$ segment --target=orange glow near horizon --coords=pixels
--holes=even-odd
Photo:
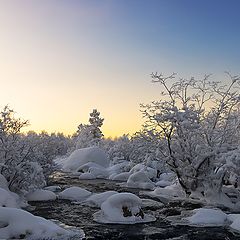
[[[2,0],[0,4],[0,53],[0,84],[1,88],[0,101],[1,108],[7,104],[16,111],[18,116],[24,119],[29,119],[31,125],[26,130],[54,132],[62,132],[66,134],[71,134],[75,132],[79,124],[88,122],[89,113],[96,107],[105,120],[102,130],[106,137],[113,137],[128,133],[132,134],[140,129],[143,121],[139,108],[139,104],[148,103],[159,98],[161,89],[156,85],[151,84],[150,73],[157,71],[167,74],[177,72],[181,77],[202,76],[208,73],[220,74],[226,69],[237,74],[239,70],[239,38],[235,30],[226,34],[227,38],[220,32],[215,32],[218,28],[213,25],[209,32],[204,32],[208,25],[199,28],[202,17],[199,7],[206,13],[204,4],[196,8],[189,0],[193,13],[173,1],[146,1],[113,1],[109,0],[95,1],[68,1],[46,0],[36,1],[20,0]],[[229,26],[234,26],[236,14],[228,17]],[[213,24],[212,11],[209,11],[209,21]],[[222,21],[222,14],[213,19]],[[226,23],[226,30],[232,31]],[[190,12],[195,17],[191,19]]]

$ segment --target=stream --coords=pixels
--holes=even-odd
[[[34,207],[28,211],[36,215],[49,219],[53,219],[69,226],[82,229],[85,233],[86,239],[103,240],[114,239],[125,240],[129,239],[144,240],[201,240],[235,240],[240,239],[240,236],[235,235],[226,228],[224,227],[204,227],[204,228],[179,225],[173,225],[165,219],[168,216],[180,215],[182,210],[190,210],[201,207],[199,204],[170,203],[166,205],[162,206],[158,203],[143,207],[144,213],[149,213],[153,215],[158,219],[154,222],[150,223],[130,225],[110,224],[100,224],[93,221],[92,215],[100,209],[65,200],[58,199],[54,201],[38,202],[29,202]],[[100,193],[105,191],[114,190],[120,192],[130,192],[139,195],[140,189],[135,189],[120,187],[115,181],[99,179],[95,180],[79,180],[77,176],[72,176],[66,173],[57,172],[51,180],[50,185],[56,185],[60,186],[62,190],[72,186],[79,186],[95,193]],[[142,198],[150,198],[146,196],[140,196]],[[156,201],[156,199],[151,199]]]

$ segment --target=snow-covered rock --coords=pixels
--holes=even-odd
[[[90,169],[89,167],[89,173],[93,175],[94,176],[96,176],[94,177],[100,179],[104,179],[108,178],[109,174],[107,170],[107,169],[95,167],[91,167]]]
[[[34,216],[30,213],[20,209],[10,208],[4,207],[0,207],[0,235],[1,239],[23,239],[21,238],[27,239],[29,238],[37,240],[38,239],[58,239],[63,236],[68,236],[72,235],[72,233],[58,226],[52,222],[41,217]]]
[[[141,208],[142,202],[140,198],[135,195],[131,193],[118,193],[111,196],[105,201],[102,203],[101,207],[101,211],[98,212],[94,214],[94,219],[96,222],[105,223],[111,223],[130,224],[141,223],[155,221],[154,217],[150,215],[144,214]]]
[[[59,193],[59,197],[60,199],[64,199],[76,201],[83,201],[87,199],[92,193],[91,192],[79,187],[70,187]]]
[[[169,182],[171,182],[175,180],[176,179],[176,175],[173,173],[162,173],[161,175],[160,173],[159,180],[171,181]]]
[[[229,214],[227,218],[228,218],[228,219],[231,223],[229,227],[230,227],[230,229],[239,233],[240,231],[240,214]]]
[[[185,194],[180,185],[178,184],[172,184],[172,185],[162,188],[159,187],[155,189],[153,193],[155,193],[153,194],[157,196],[159,195],[163,195],[173,197],[184,197],[185,195]]]
[[[39,189],[27,194],[26,197],[27,201],[43,201],[56,200],[57,196],[56,194],[51,191],[47,190]]]
[[[156,186],[163,187],[163,188],[168,186],[172,185],[172,182],[164,180],[159,180],[161,181],[156,182]]]
[[[19,208],[19,205],[17,199],[18,201],[17,197],[18,198],[17,194],[13,193],[2,188],[0,188],[0,207],[6,207]]]
[[[199,208],[201,209],[197,209],[193,210],[193,214],[194,213],[191,217],[187,217],[186,220],[192,225],[211,226],[221,226],[225,224],[227,220],[227,214],[226,214],[222,211],[219,209],[213,209]]]
[[[63,161],[63,170],[71,172],[75,172],[80,169],[79,168],[79,167],[85,164],[90,162],[95,163],[105,168],[109,166],[109,161],[106,154],[105,155],[104,151],[97,147],[90,147],[88,148],[78,149],[71,153],[71,154],[68,158]]]
[[[0,175],[0,188],[2,188],[6,190],[10,190],[8,188],[8,183],[5,177],[1,174]]]
[[[131,174],[129,173],[131,172],[124,172],[117,174],[112,177],[112,180],[117,181],[121,181],[126,182]]]
[[[95,194],[92,195],[83,202],[91,206],[101,207],[101,204],[105,201],[111,196],[118,193],[119,192],[113,191],[106,191],[106,192]]]
[[[141,171],[144,171],[148,178],[151,179],[155,179],[157,176],[157,170],[150,167],[148,167],[144,165],[139,163],[140,164],[136,164],[130,171],[131,174]]]
[[[61,190],[61,187],[59,186],[48,186],[43,188],[45,189],[43,190],[48,190],[53,192]]]
[[[84,173],[82,173],[79,177],[79,179],[85,180],[89,180],[96,179],[96,175],[95,177],[92,173],[86,172]]]
[[[119,174],[123,172],[127,172],[130,171],[131,167],[131,164],[133,164],[129,161],[123,161],[120,163],[118,163],[109,167],[108,169],[109,173],[109,175],[114,174]]]
[[[136,188],[147,189],[151,190],[154,189],[154,184],[148,177],[145,172],[146,171],[141,170],[141,171],[136,172],[129,176],[128,180],[127,181],[127,187]]]

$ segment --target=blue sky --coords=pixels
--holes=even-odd
[[[240,50],[239,44],[240,40],[240,1],[236,0],[225,1],[221,0],[97,0],[43,0],[39,1],[21,0],[2,0],[0,4],[0,49],[1,53],[0,64],[1,69],[0,74],[1,84],[5,90],[0,97],[0,106],[8,104],[31,122],[31,128],[35,130],[60,131],[67,133],[73,133],[79,123],[87,121],[89,112],[94,108],[98,109],[106,119],[103,130],[107,136],[121,135],[125,132],[134,132],[140,128],[142,122],[138,104],[149,102],[158,98],[160,89],[151,84],[150,73],[157,71],[167,74],[177,72],[182,77],[201,76],[212,72],[217,80],[225,79],[223,72],[227,70],[235,74],[239,74]]]

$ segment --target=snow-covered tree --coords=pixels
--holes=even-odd
[[[100,117],[100,112],[97,111],[97,109],[93,109],[93,110],[90,114],[89,120],[89,124],[80,124],[78,127],[78,129],[76,135],[76,148],[84,148],[92,146],[98,146],[100,142],[103,137],[103,134],[100,128],[103,124],[104,119]]]
[[[15,192],[19,192],[23,193],[36,188],[41,187],[45,184],[43,172],[41,166],[35,161],[30,157],[32,150],[31,146],[29,146],[25,138],[20,132],[22,128],[28,125],[28,121],[24,121],[14,116],[14,111],[7,106],[0,112],[0,172],[7,180],[9,189]]]
[[[43,173],[45,177],[46,181],[48,181],[52,173],[57,169],[57,165],[53,162],[54,158],[67,154],[68,150],[72,148],[73,142],[71,138],[65,136],[61,133],[56,133],[58,134],[53,133],[49,134],[47,132],[43,131],[42,132],[38,134],[32,131],[31,131],[26,134],[25,138],[28,143],[32,150],[30,155],[31,155],[32,160],[33,159],[40,164],[43,169]]]
[[[221,155],[233,150],[237,148],[239,143],[239,102],[240,98],[238,89],[240,80],[239,76],[233,76],[227,73],[230,78],[230,82],[225,85],[209,80],[209,75],[200,80],[194,78],[176,80],[176,74],[165,77],[161,74],[154,73],[152,77],[153,82],[161,84],[162,90],[162,99],[146,105],[141,105],[144,118],[146,119],[145,128],[152,132],[159,142],[161,140],[165,147],[159,149],[165,158],[170,168],[175,172],[182,187],[188,195],[195,191],[199,191],[206,195],[206,189],[220,194],[226,173],[226,168],[219,171]],[[208,183],[214,183],[214,186]]]

